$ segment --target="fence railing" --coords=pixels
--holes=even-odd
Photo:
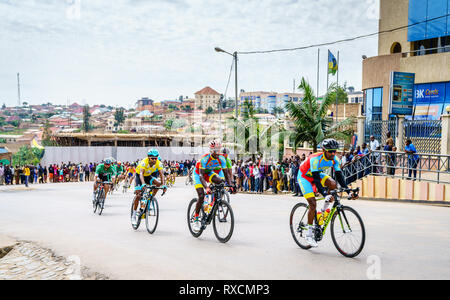
[[[416,120],[412,121],[404,121],[403,125],[404,135],[403,143],[405,143],[407,139],[411,139],[418,152],[430,153],[435,154],[439,154],[441,150],[442,123],[441,120]]]
[[[373,151],[366,155],[354,158],[353,161],[343,166],[342,167],[343,174],[346,179],[347,183],[351,183],[368,175],[389,176],[397,178],[407,179],[440,183],[450,183],[450,155],[429,154],[419,153],[413,155],[402,152],[378,151]]]
[[[366,122],[365,127],[365,135],[364,139],[366,143],[369,143],[370,137],[371,136],[373,135],[378,141],[385,141],[387,137],[387,132],[389,131],[390,132],[392,137],[396,137],[398,134],[398,120],[376,120],[374,121],[370,121]]]

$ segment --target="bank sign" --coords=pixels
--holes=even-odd
[[[413,115],[413,105],[415,73],[396,72],[392,71],[391,73],[390,108],[391,114],[398,115]]]
[[[449,88],[450,86],[448,83],[433,83],[429,84],[421,84],[415,85],[414,98],[414,119],[419,120],[436,120],[440,118],[445,103],[447,103],[450,99],[446,99],[446,84]]]

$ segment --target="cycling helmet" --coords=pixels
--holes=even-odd
[[[230,154],[230,150],[228,148],[224,147],[223,149],[222,147],[221,153],[225,155],[226,155]]]
[[[216,140],[212,140],[209,144],[209,148],[212,150],[217,150],[221,148],[221,144],[220,141]]]
[[[106,159],[104,162],[104,164],[111,165],[111,163],[112,163],[110,159]]]
[[[151,149],[149,149],[147,153],[148,156],[157,157],[159,157],[159,151],[157,149],[153,148]]]
[[[337,141],[333,139],[325,139],[322,143],[322,149],[327,150],[325,151],[337,150],[339,149],[339,145]]]

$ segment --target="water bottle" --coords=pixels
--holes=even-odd
[[[317,219],[318,225],[322,226],[323,224],[323,215],[321,211],[317,212]]]
[[[209,203],[210,205],[209,195],[205,195],[203,206],[204,210],[205,213],[209,213]]]
[[[327,220],[328,216],[330,213],[330,209],[328,208],[323,214],[323,219],[324,221]]]

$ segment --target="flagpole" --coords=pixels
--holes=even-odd
[[[338,123],[338,97],[339,83],[338,85],[339,79],[339,71],[340,67],[339,62],[339,52],[338,50],[337,57],[337,81],[336,98],[336,123]]]
[[[318,56],[317,71],[317,90],[316,95],[317,93],[317,99],[319,96],[319,73],[320,57],[320,48],[318,48]]]
[[[324,101],[327,97],[328,92],[329,80],[329,62],[330,52],[328,48],[327,68],[327,85],[326,90],[325,99],[323,99]]]

